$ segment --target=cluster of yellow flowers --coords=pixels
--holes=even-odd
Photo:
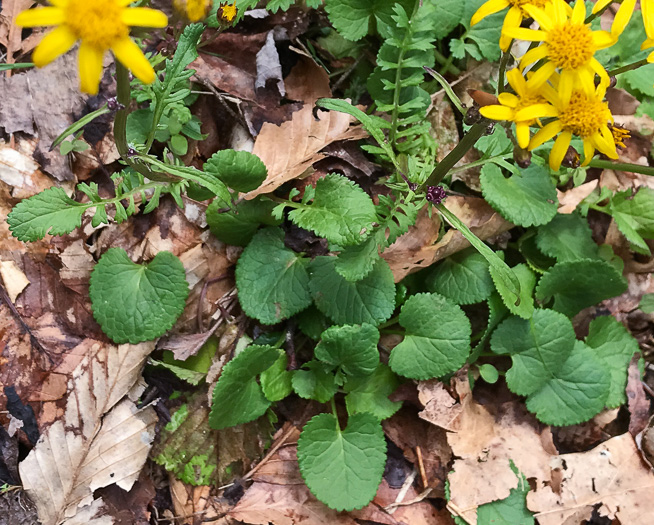
[[[488,15],[509,7],[503,24],[500,46],[506,52],[515,38],[532,42],[530,48],[520,59],[518,67],[506,73],[507,80],[514,93],[499,93],[498,104],[485,106],[480,109],[481,114],[489,119],[515,122],[517,143],[521,148],[531,150],[557,136],[549,160],[550,167],[557,171],[568,150],[573,135],[583,139],[583,165],[589,163],[596,150],[613,159],[617,158],[616,144],[622,146],[622,136],[615,138],[612,115],[604,98],[610,82],[608,74],[595,57],[596,52],[614,45],[628,23],[634,11],[636,0],[623,0],[615,16],[610,31],[593,31],[588,22],[584,0],[577,0],[572,7],[563,0],[487,0],[472,17],[472,26]],[[642,48],[654,47],[654,0],[641,0],[642,13],[648,37]],[[538,25],[538,29],[521,28],[521,22],[527,18],[533,18]],[[598,0],[592,11],[598,13],[614,0]],[[530,138],[530,127],[541,128]],[[654,62],[654,51],[648,59]],[[543,126],[541,119],[549,119]]]
[[[23,27],[56,26],[54,30],[47,34],[34,51],[32,59],[36,67],[43,67],[70,49],[79,40],[79,72],[82,92],[97,94],[102,70],[104,53],[108,50],[140,80],[146,84],[155,80],[155,72],[139,47],[129,36],[130,27],[164,28],[168,23],[168,17],[159,10],[142,7],[127,7],[136,0],[49,0],[50,6],[34,8],[20,13],[16,19],[16,25]],[[205,17],[211,4],[211,0],[173,0],[173,6],[190,21],[198,21]],[[233,5],[224,5],[222,9],[222,18],[229,23],[237,13]]]

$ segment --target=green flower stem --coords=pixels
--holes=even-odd
[[[394,317],[381,324],[377,327],[380,331],[399,322],[399,315]]]
[[[480,137],[484,135],[488,127],[488,121],[484,119],[482,121],[472,126],[453,150],[437,165],[428,178],[420,187],[420,189],[439,184],[454,166],[475,144]]]
[[[638,165],[638,164],[614,162],[608,160],[598,159],[590,160],[588,167],[602,168],[628,172],[638,173],[646,175],[654,175],[654,167]]]
[[[512,56],[510,51],[513,44],[513,40],[512,39],[507,51],[503,52],[501,60],[499,65],[498,86],[498,95],[505,91],[506,89],[505,79],[506,69],[509,61]]]
[[[467,170],[468,169],[480,166],[500,160],[508,159],[513,157],[513,153],[507,153],[509,154],[498,155],[476,161],[460,166],[452,168],[449,172],[451,174]]]
[[[627,65],[608,71],[608,76],[616,76],[622,73],[636,69],[640,67],[648,64],[648,60],[645,58]]]
[[[445,78],[439,73],[433,69],[425,66],[422,68],[433,77],[440,85],[447,95],[451,101],[462,115],[465,115],[466,110],[463,104],[459,98],[454,92],[452,88]]]
[[[611,2],[604,7],[604,8],[599,11],[595,13],[590,15],[585,19],[584,24],[589,24],[596,18],[600,16],[614,3],[622,3],[622,0],[621,0],[617,2]]]

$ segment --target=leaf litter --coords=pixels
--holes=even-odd
[[[311,417],[296,406],[284,406],[286,424],[273,437],[269,421],[217,432],[207,428],[209,385],[233,353],[245,323],[227,312],[233,302],[233,266],[239,252],[208,236],[200,219],[203,204],[189,201],[183,212],[166,199],[155,213],[94,229],[87,218],[81,234],[24,245],[9,235],[4,218],[16,202],[54,184],[72,192],[71,180],[102,180],[102,172],[116,159],[109,150],[100,152],[101,163],[82,162],[48,151],[53,138],[91,107],[76,91],[78,79],[71,77],[73,55],[65,56],[50,68],[0,77],[0,126],[13,140],[0,146],[0,271],[4,292],[0,299],[0,386],[14,386],[19,401],[33,407],[42,437],[18,464],[17,443],[29,444],[24,426],[14,422],[10,437],[3,437],[13,420],[0,412],[0,457],[22,484],[43,524],[110,524],[120,520],[122,491],[129,491],[134,507],[121,519],[148,522],[158,494],[167,493],[159,519],[210,520],[224,525],[238,523],[289,525],[380,523],[414,525],[452,524],[450,513],[470,524],[478,523],[479,508],[506,498],[522,484],[512,466],[526,477],[532,489],[525,501],[540,525],[575,524],[597,515],[624,525],[647,523],[643,517],[654,515],[650,494],[654,486],[654,475],[640,455],[652,447],[651,408],[635,361],[631,364],[627,392],[629,413],[626,426],[615,411],[602,413],[587,424],[554,431],[528,414],[515,395],[483,385],[471,391],[461,374],[448,383],[434,380],[403,385],[396,393],[407,405],[383,424],[386,438],[398,448],[397,487],[388,467],[374,501],[361,510],[338,514],[315,499],[299,474],[296,448],[298,429]],[[313,111],[316,99],[331,96],[334,82],[313,59],[298,53],[287,75],[285,54],[310,23],[299,13],[265,19],[250,33],[224,33],[207,50],[231,48],[220,56],[203,52],[193,64],[197,78],[219,90],[210,103],[229,107],[227,122],[212,123],[224,144],[238,125],[252,133],[243,143],[265,162],[269,175],[262,187],[243,196],[248,199],[274,191],[286,183],[343,169],[343,161],[361,177],[360,186],[370,188],[379,174],[368,158],[347,157],[348,148],[368,135],[352,118],[337,112]],[[159,348],[173,350],[177,359],[192,357],[213,336],[218,342],[211,370],[195,392],[184,392],[180,400],[154,406],[142,399],[168,398],[174,382],[164,371],[146,373],[147,387],[140,373],[155,344],[117,345],[106,343],[91,314],[87,296],[90,270],[104,250],[122,246],[135,260],[148,260],[161,251],[171,251],[182,258],[191,290],[184,314]],[[413,228],[382,254],[397,281],[469,246],[460,233],[452,229],[443,236],[437,216],[422,213]],[[449,196],[447,207],[483,240],[495,238],[514,227],[478,197]],[[651,267],[632,260],[633,275],[628,293],[602,305],[630,326],[640,323],[643,342],[651,341],[651,322],[635,310],[642,293],[652,293]],[[24,40],[11,22],[17,13],[33,4],[31,0],[4,0],[0,20],[0,39],[9,63],[33,49],[41,35],[36,31]],[[651,184],[651,179],[606,171],[588,183],[559,193],[559,213],[569,213],[598,186],[622,189]],[[459,140],[451,108],[440,101],[432,118],[439,123],[439,158]],[[4,508],[19,520],[26,507],[8,492],[0,495],[0,524]],[[614,225],[605,225],[600,239],[618,250],[627,250]],[[155,455],[162,461],[178,460],[171,473],[155,476]],[[188,417],[172,432],[162,429],[186,405]],[[458,179],[478,190],[478,173],[463,173]],[[648,118],[625,115],[623,122],[644,129]],[[194,441],[205,429],[209,438]]]

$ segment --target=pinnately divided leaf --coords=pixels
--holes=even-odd
[[[79,203],[68,197],[63,189],[59,187],[52,187],[18,203],[8,215],[7,220],[10,230],[14,236],[24,242],[32,242],[43,238],[46,234],[57,235],[64,235],[70,233],[76,228],[81,226],[81,218],[88,205]]]
[[[298,441],[297,455],[301,474],[312,493],[321,501],[331,508],[340,511],[349,511],[362,508],[374,498],[381,480],[386,461],[386,445],[380,421],[373,414],[361,413],[350,415],[346,429],[342,430],[336,417],[332,414],[323,413],[313,417],[304,427]]]
[[[325,237],[328,241],[342,246],[355,245],[363,241],[368,236],[372,229],[372,224],[377,218],[374,204],[369,196],[358,186],[353,182],[342,176],[335,173],[331,173],[316,182],[314,199],[311,205],[304,205],[300,208],[291,211],[288,216],[294,223],[303,228],[313,231],[320,236]]]
[[[272,366],[281,356],[281,351],[269,346],[251,345],[238,354],[224,366],[220,377],[213,392],[213,401],[209,418],[210,428],[221,429],[248,422],[258,418],[265,413],[271,403],[264,395],[262,388],[256,380],[257,376]]]
[[[417,294],[408,299],[401,310],[399,322],[406,330],[405,339],[392,350],[389,360],[389,365],[397,374],[414,379],[423,380],[441,376],[459,369],[465,363],[470,351],[471,324],[467,317],[460,307],[439,294]]]
[[[304,260],[283,244],[284,234],[280,228],[267,228],[258,232],[243,252],[236,266],[236,284],[240,303],[246,314],[265,324],[274,324],[299,312],[310,305],[311,299],[308,286],[309,280]]]
[[[189,290],[184,267],[178,258],[169,252],[159,252],[149,264],[135,264],[122,248],[110,248],[101,258],[91,274],[89,292],[94,316],[106,334],[117,343],[136,343],[153,339],[162,335],[171,328],[184,309]]]

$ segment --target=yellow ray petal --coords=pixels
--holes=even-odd
[[[583,0],[577,0],[574,6],[571,21],[574,24],[583,24],[586,17],[586,9]]]
[[[528,147],[529,150],[532,150],[536,148],[549,140],[562,130],[562,126],[560,121],[556,120],[551,122],[538,131],[531,140]]]
[[[615,16],[611,29],[611,34],[617,38],[623,32],[630,20],[634,10],[636,0],[624,0]]]
[[[164,13],[158,10],[149,8],[130,8],[122,11],[121,15],[121,19],[123,23],[129,26],[140,27],[148,27],[159,28],[166,27],[168,23],[168,18]]]
[[[617,37],[606,31],[598,30],[592,32],[593,45],[598,49],[604,49],[611,46],[617,42]]]
[[[42,67],[48,64],[61,55],[67,52],[76,42],[76,36],[64,26],[60,26],[48,33],[34,51],[32,56],[32,60],[37,67]]]
[[[558,89],[558,93],[561,104],[566,105],[570,102],[573,90],[576,86],[576,81],[578,77],[574,72],[567,70],[563,70],[560,75],[560,79]]]
[[[473,26],[480,22],[484,18],[501,10],[509,6],[508,0],[487,0],[473,15],[470,22],[471,26]]]
[[[546,40],[547,36],[547,32],[540,30],[535,30],[524,28],[519,27],[517,28],[508,28],[505,32],[507,37],[530,41],[542,41]]]
[[[64,10],[58,7],[42,7],[23,11],[17,16],[15,20],[16,25],[22,27],[30,27],[61,25],[65,19],[65,14]]]
[[[544,58],[548,55],[548,49],[546,45],[540,45],[526,52],[522,57],[521,62],[524,61],[525,65],[534,63]]]
[[[541,28],[548,31],[552,29],[555,25],[555,21],[542,9],[533,5],[529,4],[525,4],[523,7],[526,12],[533,18],[536,20]]]
[[[513,116],[514,112],[512,108],[499,105],[488,105],[480,108],[481,115],[487,118],[494,120],[513,120]]]
[[[536,90],[541,86],[555,73],[556,67],[552,62],[546,62],[530,77],[528,81],[528,85],[531,89]]]
[[[520,27],[523,18],[521,10],[517,6],[512,6],[507,13],[504,19],[500,39],[500,47],[503,51],[507,51],[511,45],[513,39],[505,34],[506,30]]]
[[[515,121],[529,121],[540,118],[549,117],[556,117],[559,113],[555,107],[549,104],[544,103],[540,104],[534,104],[518,111],[515,116]]]
[[[506,73],[506,76],[510,86],[514,89],[517,94],[522,97],[526,96],[527,84],[522,74],[518,68],[514,68]]]
[[[570,145],[572,134],[568,131],[563,131],[557,138],[549,156],[549,164],[552,170],[557,171],[560,167],[561,163],[567,152]]]
[[[103,69],[103,51],[95,47],[89,45],[82,42],[80,46],[78,59],[79,63],[79,69],[81,88],[83,92],[93,95],[97,94],[100,80]]]
[[[522,122],[518,122],[520,123],[516,123],[516,136],[519,146],[523,149],[527,149],[529,143],[530,135],[529,124]]]
[[[609,4],[614,0],[598,0],[593,7],[592,13],[594,14],[601,10]]]
[[[120,40],[112,46],[112,50],[118,60],[130,70],[138,79],[147,84],[152,83],[155,78],[155,72],[147,59],[137,44],[132,41],[129,37]]]
[[[514,108],[518,105],[519,101],[518,97],[513,94],[504,92],[498,95],[498,99],[501,105],[509,107]]]
[[[595,152],[595,148],[592,141],[586,137],[583,141],[583,150],[584,157],[583,161],[581,165],[586,166],[591,161],[593,157]]]

